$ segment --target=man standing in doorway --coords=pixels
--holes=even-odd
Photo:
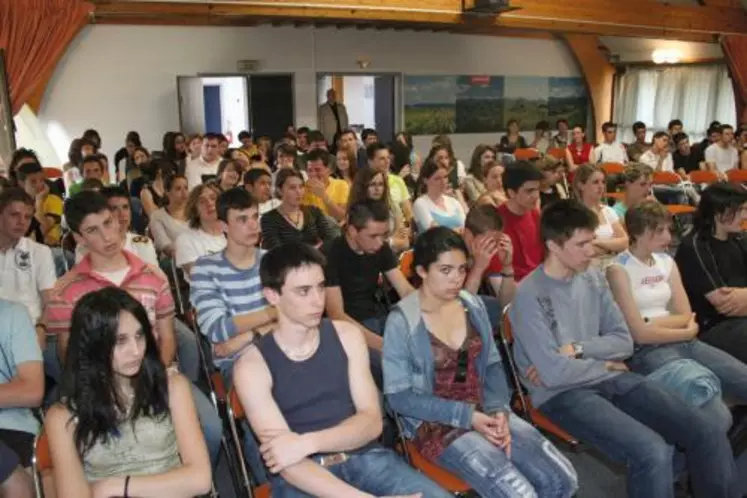
[[[340,136],[344,130],[348,128],[348,114],[344,104],[337,101],[336,91],[330,88],[327,92],[327,101],[318,108],[318,125],[328,144],[334,144],[335,135]]]

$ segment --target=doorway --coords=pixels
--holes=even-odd
[[[318,105],[323,105],[327,101],[326,94],[328,90],[334,88],[337,93],[337,100],[345,105],[348,115],[349,127],[359,134],[366,128],[375,129],[381,142],[389,142],[393,140],[400,123],[399,102],[400,74],[352,74],[324,73],[317,76]]]

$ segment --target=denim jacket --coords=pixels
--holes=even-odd
[[[384,337],[383,357],[384,393],[391,408],[402,416],[404,436],[412,438],[423,421],[435,422],[459,428],[470,429],[474,405],[463,402],[444,399],[433,395],[434,381],[434,363],[428,331],[421,315],[419,292],[413,292],[399,302],[393,309],[387,319]],[[470,322],[480,335],[483,346],[478,360],[477,369],[483,390],[483,411],[490,414],[503,410],[508,412],[511,393],[501,358],[495,344],[488,314],[481,299],[465,291],[461,291],[459,297],[467,311]]]

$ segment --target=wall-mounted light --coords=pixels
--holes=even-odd
[[[366,57],[359,57],[356,62],[359,67],[359,68],[364,70],[368,68],[370,64],[370,60]]]
[[[682,55],[680,51],[676,49],[668,48],[660,48],[662,49],[657,49],[652,52],[652,59],[654,63],[659,64],[675,64],[681,61]]]

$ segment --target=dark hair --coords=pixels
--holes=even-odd
[[[484,174],[481,162],[482,155],[488,151],[492,151],[495,157],[497,153],[495,148],[486,144],[481,144],[476,146],[473,152],[468,172],[470,174],[476,179],[480,181],[484,180]]]
[[[413,246],[413,256],[412,271],[418,284],[421,280],[415,271],[417,267],[422,267],[426,272],[432,264],[436,262],[441,254],[454,250],[460,251],[467,257],[469,253],[463,238],[453,230],[446,227],[437,226],[433,227],[418,235]]]
[[[206,141],[215,140],[219,142],[219,143],[225,140],[225,138],[222,134],[214,133],[207,133],[203,136],[203,140]]]
[[[431,159],[426,161],[424,165],[421,169],[419,176],[418,181],[419,186],[417,190],[419,194],[424,194],[427,190],[426,181],[430,179],[439,169],[443,169],[448,170],[448,168],[438,163]]]
[[[16,177],[19,182],[24,182],[28,176],[44,172],[42,166],[37,162],[32,162],[30,163],[26,163],[22,165],[16,169]]]
[[[176,174],[172,174],[170,175],[166,175],[163,179],[164,186],[164,190],[167,192],[171,191],[176,182],[176,180],[181,179],[188,181],[184,175]]]
[[[549,123],[545,120],[540,120],[535,126],[535,130],[549,131],[550,127]]]
[[[254,185],[257,180],[263,176],[267,176],[271,178],[271,174],[263,168],[254,168],[249,170],[244,174],[243,181],[244,185]]]
[[[558,119],[556,122],[556,128],[560,127],[559,126],[559,124],[564,123],[568,126],[569,124],[568,120],[564,119]]]
[[[326,139],[320,130],[312,130],[308,132],[307,139],[309,143],[318,142],[324,142],[326,145]]]
[[[357,142],[357,135],[355,131],[352,129],[348,128],[343,130],[342,131],[340,134],[340,138],[341,138],[346,135],[351,134],[353,135]]]
[[[296,130],[296,136],[303,134],[304,134],[308,135],[310,131],[310,128],[305,126],[302,126]]]
[[[390,205],[390,196],[389,192],[388,181],[385,174],[374,168],[367,167],[358,171],[351,187],[348,202],[348,206],[362,201],[369,198],[368,191],[369,185],[373,179],[378,175],[382,176],[384,187],[384,192],[381,200],[388,206]]]
[[[89,146],[93,148],[94,152],[94,153],[98,152],[98,148],[97,143],[85,137],[81,137],[80,140],[80,145],[81,151],[84,146]]]
[[[231,166],[235,169],[240,181],[240,177],[243,169],[237,161],[233,159],[222,159],[219,164],[217,171],[217,177],[220,182],[220,178],[227,169]]]
[[[669,137],[669,135],[667,132],[663,131],[659,131],[655,133],[652,138],[655,140],[664,137],[664,136]]]
[[[519,126],[519,122],[517,119],[513,118],[512,118],[508,120],[506,125],[506,129],[510,128],[512,124]]]
[[[33,208],[35,204],[33,198],[23,189],[19,187],[9,187],[7,188],[3,188],[0,192],[0,213],[2,213],[7,207],[13,203],[18,202],[25,204],[28,206]]]
[[[176,150],[176,141],[177,137],[182,136],[184,139],[184,135],[180,132],[166,132],[163,137],[162,143],[163,149],[163,157],[172,161],[180,160],[181,158],[185,157],[186,153],[179,154]]]
[[[84,179],[81,183],[81,187],[80,191],[100,191],[104,186],[103,182],[98,179],[90,178],[88,179]]]
[[[684,132],[679,132],[674,135],[672,139],[676,147],[683,139],[689,139],[689,136]]]
[[[728,124],[722,124],[719,128],[720,133],[722,133],[727,130],[734,130],[733,126],[732,126]]]
[[[141,146],[137,146],[139,147],[135,147],[133,151],[133,157],[136,152],[141,152],[145,154],[149,161],[151,156],[151,155],[149,151],[145,148]]]
[[[390,212],[389,207],[383,200],[363,199],[349,206],[347,214],[347,225],[352,226],[357,230],[363,230],[369,221],[380,222],[388,222],[390,218]]]
[[[503,229],[503,220],[496,208],[491,205],[484,204],[475,206],[469,210],[465,222],[465,228],[470,231],[473,235],[477,236],[492,230],[499,231]]]
[[[153,183],[158,177],[160,173],[161,179],[165,182],[167,178],[173,176],[175,172],[175,164],[164,156],[160,157],[157,157],[140,166],[141,174],[147,183]]]
[[[723,124],[719,121],[717,120],[713,120],[709,125],[709,128],[717,128],[721,126]]]
[[[139,133],[135,131],[129,131],[126,135],[125,143],[126,142],[132,143],[135,147],[141,147],[142,145]]]
[[[361,134],[361,138],[364,143],[369,136],[374,136],[378,138],[378,134],[377,134],[376,130],[370,128],[366,128],[364,129],[363,129]]]
[[[15,181],[17,177],[16,172],[19,163],[26,159],[31,159],[38,164],[40,162],[36,154],[33,150],[26,148],[18,148],[13,152],[8,168],[8,175],[11,180]]]
[[[602,126],[602,131],[606,133],[608,131],[613,128],[617,129],[617,125],[615,123],[611,122],[604,122]]]
[[[85,163],[97,163],[102,172],[105,172],[105,168],[104,164],[98,154],[95,154],[84,157],[81,162],[81,174],[83,171]]]
[[[68,226],[72,232],[80,233],[80,226],[86,217],[92,214],[97,214],[106,211],[110,211],[107,199],[102,193],[89,190],[82,190],[78,193],[65,201],[64,208],[64,215]]]
[[[638,133],[636,132],[640,130],[644,130],[647,128],[645,123],[638,121],[633,124],[632,129],[634,133]]]
[[[398,141],[398,137],[402,136],[405,140],[405,144],[411,153],[414,148],[412,134],[406,131],[399,131],[395,136],[395,141]]]
[[[697,207],[693,220],[694,229],[699,233],[703,235],[711,235],[715,229],[717,217],[733,218],[737,213],[741,206],[747,203],[747,190],[741,185],[734,184],[729,182],[718,182],[708,186],[702,193],[699,205]]]
[[[310,245],[300,242],[293,241],[285,243],[268,251],[262,258],[260,266],[260,280],[263,287],[275,290],[276,292],[280,293],[289,272],[299,269],[306,266],[312,266],[317,265],[323,268],[326,264],[326,259],[320,251]]]
[[[593,232],[597,227],[599,223],[598,217],[593,211],[577,200],[571,199],[559,200],[547,206],[542,212],[540,220],[540,236],[543,244],[547,245],[551,241],[559,245],[563,245],[568,240],[573,237],[576,231],[581,230],[587,230]]]
[[[115,286],[110,286],[84,295],[76,304],[72,314],[69,344],[61,386],[61,401],[72,415],[70,422],[74,421],[74,440],[79,454],[84,455],[98,442],[105,443],[117,434],[117,428],[122,422],[122,414],[130,414],[125,422],[134,423],[140,416],[162,418],[168,416],[168,382],[165,369],[160,360],[158,346],[147,313],[142,304],[127,292]],[[131,407],[125,405],[117,392],[112,364],[122,312],[128,312],[137,320],[145,339],[146,347],[140,370],[131,380],[134,392],[134,399]]]
[[[631,207],[626,211],[625,218],[625,228],[628,233],[631,244],[635,242],[637,238],[643,235],[647,229],[654,230],[663,224],[668,223],[671,219],[671,215],[665,206],[656,201],[648,200]]]
[[[389,148],[394,160],[391,169],[394,174],[399,174],[403,167],[411,164],[411,156],[410,158],[411,151],[407,146],[397,141],[390,143]]]
[[[71,165],[79,166],[82,162],[81,141],[79,138],[76,138],[71,141],[68,151],[68,159]]]
[[[257,199],[249,192],[245,189],[240,187],[235,187],[221,193],[217,200],[217,211],[218,219],[226,223],[228,222],[228,214],[229,210],[244,210],[253,207],[258,207]]]
[[[516,161],[505,168],[502,177],[502,183],[505,191],[512,190],[516,192],[526,183],[532,181],[542,181],[544,176],[541,170],[531,163],[527,161]]]
[[[118,185],[109,185],[103,187],[100,192],[108,201],[115,198],[123,198],[130,202],[130,195],[126,189]]]
[[[307,153],[305,159],[306,163],[310,162],[319,161],[323,163],[325,167],[329,167],[330,159],[330,153],[323,149],[313,149]]]
[[[376,142],[371,144],[366,147],[366,153],[368,160],[373,160],[375,157],[377,152],[381,150],[389,150],[385,144],[378,142]]]
[[[101,139],[100,135],[97,130],[93,129],[88,129],[83,132],[82,137],[83,139],[88,140],[93,143],[94,147],[98,150],[101,146]]]
[[[275,187],[279,192],[290,177],[291,179],[292,177],[300,179],[303,184],[304,180],[303,175],[299,171],[294,168],[284,168],[277,172],[275,180]]]
[[[449,157],[449,169],[453,168],[457,165],[457,161],[450,139],[446,136],[439,136],[434,139],[434,143],[429,152],[424,162],[425,163],[432,162],[439,151],[445,150]],[[437,140],[440,138],[444,138],[447,140]]]
[[[242,130],[238,135],[238,140],[241,141],[245,138],[252,139],[252,135],[249,131],[245,130]]]
[[[296,147],[286,143],[280,143],[276,149],[276,155],[282,154],[286,156],[291,156],[295,158],[297,154],[297,149]]]
[[[673,127],[678,126],[682,127],[683,126],[683,122],[681,120],[677,119],[672,119],[668,124],[667,129],[671,130]]]

